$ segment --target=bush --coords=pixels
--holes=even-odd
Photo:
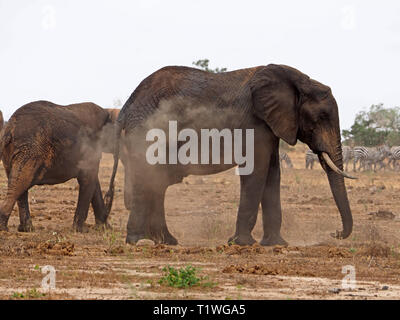
[[[196,274],[198,270],[194,266],[189,265],[184,268],[178,270],[172,267],[168,266],[163,268],[162,271],[166,274],[159,280],[159,284],[166,284],[169,286],[179,288],[186,288],[198,285],[206,278],[200,277]]]

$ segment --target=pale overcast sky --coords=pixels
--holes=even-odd
[[[227,1],[117,0],[108,1],[90,0],[0,0],[0,108],[7,120],[18,107],[35,100],[44,99],[60,104],[92,101],[104,107],[111,107],[118,97],[124,102],[142,79],[159,68],[168,65],[191,65],[193,61],[204,58],[210,59],[212,67],[226,67],[230,70],[274,63],[290,65],[331,87],[339,105],[342,129],[351,127],[356,112],[373,104],[382,102],[391,107],[400,105],[399,83],[400,71],[400,1],[325,1],[318,0],[288,1]]]

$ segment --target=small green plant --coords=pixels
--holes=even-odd
[[[353,247],[348,250],[353,254],[356,253],[356,248]]]
[[[146,284],[150,286],[150,287],[154,287],[155,286],[154,281],[153,279],[150,279],[146,281]]]
[[[179,288],[188,288],[193,286],[200,285],[202,281],[208,279],[205,277],[201,277],[197,275],[198,269],[190,265],[189,265],[184,268],[176,269],[172,267],[168,266],[162,269],[165,275],[157,282],[160,284],[165,284],[172,287]],[[210,285],[210,283],[206,283],[206,287]]]
[[[25,293],[15,292],[13,294],[11,297],[11,298],[18,299],[37,299],[46,296],[46,294],[40,292],[35,288],[32,289],[28,290],[27,289]]]
[[[105,232],[103,234],[103,239],[106,243],[107,247],[107,253],[114,254],[121,253],[117,245],[120,244],[121,240],[121,234],[120,233],[113,230],[105,230]]]
[[[53,232],[52,235],[56,238],[53,240],[48,240],[48,242],[52,242],[59,243],[65,242],[67,240],[66,237],[62,236],[63,235],[56,233],[58,232]]]
[[[229,241],[228,244],[230,246],[237,244],[235,242],[235,241],[237,238],[238,237],[235,237]]]

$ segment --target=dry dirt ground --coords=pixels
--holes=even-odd
[[[9,232],[0,232],[0,298],[5,299],[237,299],[399,299],[400,292],[400,173],[391,171],[357,173],[359,179],[346,181],[354,219],[354,232],[347,240],[334,240],[329,234],[341,228],[340,218],[331,195],[326,176],[317,163],[313,171],[304,169],[304,145],[289,153],[294,163],[295,169],[283,169],[282,180],[283,235],[289,243],[289,247],[242,247],[226,245],[227,239],[233,234],[239,198],[239,180],[232,170],[216,175],[187,177],[183,183],[169,187],[166,200],[167,222],[171,231],[179,240],[180,246],[131,246],[124,243],[128,213],[123,204],[123,165],[117,174],[116,195],[110,220],[113,230],[105,232],[90,228],[87,234],[74,233],[71,228],[79,188],[75,180],[55,186],[36,186],[30,190],[29,198],[35,233],[17,233],[18,211],[15,207],[9,222]],[[165,266],[179,267],[195,266],[199,276],[206,277],[200,285],[184,289],[178,289],[159,283]],[[41,268],[47,264],[56,268],[56,289],[48,291],[41,288],[42,278]],[[100,175],[103,192],[107,187],[112,168],[112,156],[103,154]],[[354,288],[344,290],[342,286],[343,266],[354,266],[356,283]],[[0,196],[4,200],[6,185],[4,170],[0,171]],[[261,212],[253,234],[258,241],[262,235]],[[90,210],[88,221],[89,227],[94,225],[93,214]]]

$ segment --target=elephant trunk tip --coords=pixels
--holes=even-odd
[[[341,231],[337,230],[336,233],[331,233],[331,236],[336,239],[342,240],[347,238],[351,235],[352,231],[352,226],[348,226],[348,227]]]

